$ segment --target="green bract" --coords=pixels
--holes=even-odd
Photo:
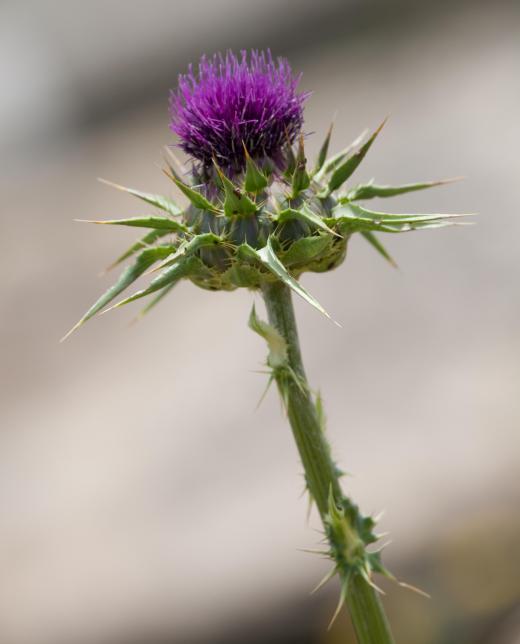
[[[154,294],[144,313],[165,295],[180,279],[189,279],[198,286],[211,290],[231,290],[241,287],[258,289],[267,283],[279,280],[322,312],[327,313],[297,280],[305,271],[322,272],[332,270],[344,260],[351,235],[358,232],[389,262],[394,263],[375,233],[401,233],[417,229],[436,228],[452,224],[459,215],[443,214],[393,214],[367,209],[357,202],[377,197],[389,197],[439,185],[444,181],[393,186],[379,186],[371,183],[352,186],[346,185],[383,127],[384,121],[364,143],[364,134],[337,155],[327,158],[331,130],[327,135],[312,170],[307,167],[302,136],[295,147],[286,144],[282,171],[267,164],[261,169],[245,150],[246,166],[243,174],[230,180],[214,161],[214,168],[202,178],[195,172],[185,176],[170,165],[164,172],[188,200],[187,208],[181,209],[170,198],[112,185],[137,197],[162,212],[129,219],[97,221],[92,223],[148,228],[148,232],[117,259],[113,266],[133,257],[133,262],[123,272],[113,286],[100,297],[75,326],[72,331],[110,304],[114,307]],[[148,286],[113,305],[115,299],[154,264],[153,275]]]

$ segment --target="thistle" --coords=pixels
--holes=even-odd
[[[368,183],[353,185],[349,181],[383,128],[384,121],[368,136],[364,134],[338,153],[329,157],[330,127],[314,164],[308,165],[304,148],[303,105],[310,94],[298,91],[299,78],[284,59],[273,59],[270,53],[229,53],[202,59],[197,69],[179,77],[177,90],[170,94],[170,129],[179,137],[179,145],[191,159],[191,169],[184,168],[169,150],[164,173],[187,200],[183,208],[170,198],[112,184],[155,208],[153,215],[92,223],[131,226],[149,230],[114,262],[113,267],[131,259],[113,286],[98,299],[71,331],[99,313],[151,295],[144,313],[157,304],[182,278],[208,290],[233,290],[243,286],[263,294],[269,322],[259,319],[253,307],[249,326],[266,340],[269,351],[267,363],[271,379],[277,384],[303,464],[307,489],[321,517],[327,545],[324,553],[331,561],[331,570],[324,582],[337,574],[342,585],[338,610],[347,603],[360,644],[385,644],[393,641],[378,595],[374,574],[391,575],[382,564],[380,550],[369,547],[377,542],[374,519],[363,516],[357,506],[343,493],[340,484],[341,472],[332,459],[325,435],[321,400],[313,395],[304,372],[292,302],[292,291],[328,317],[326,310],[298,281],[303,272],[328,272],[343,263],[351,237],[358,232],[389,264],[396,264],[381,242],[377,233],[393,234],[452,225],[460,215],[438,214],[394,214],[373,210],[360,203],[379,197],[386,198],[446,183],[441,181],[391,186]],[[145,272],[151,273],[149,285],[114,303],[121,294]]]

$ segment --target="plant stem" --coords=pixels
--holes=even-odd
[[[325,528],[330,508],[329,501],[331,493],[335,499],[344,499],[339,480],[340,474],[330,454],[330,448],[322,429],[318,412],[311,395],[303,365],[290,289],[281,282],[274,282],[263,286],[263,294],[270,323],[281,335],[287,343],[288,365],[297,378],[293,379],[284,378],[280,373],[275,372],[275,378],[283,396],[293,433],[304,468],[307,485],[312,498],[315,502]],[[384,611],[376,591],[360,573],[354,573],[348,581],[346,599],[359,644],[393,644],[393,640]],[[359,546],[359,537],[351,532],[346,538],[353,535],[356,540],[351,544],[353,548]]]

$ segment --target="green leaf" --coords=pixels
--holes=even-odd
[[[98,179],[103,183],[117,189],[128,193],[139,198],[147,203],[165,211],[174,216],[181,215],[182,211],[172,200],[164,196],[160,195],[143,192],[120,185],[103,179]]]
[[[330,235],[320,235],[315,236],[303,237],[293,242],[287,251],[283,254],[283,261],[286,266],[291,266],[308,263],[325,252],[332,242]]]
[[[175,251],[172,256],[169,256],[166,261],[153,270],[158,271],[166,267],[177,263],[181,258],[192,255],[200,248],[219,245],[223,243],[222,238],[212,233],[203,233],[183,242]]]
[[[181,223],[166,217],[137,217],[133,218],[114,220],[82,220],[78,219],[74,221],[89,223],[108,225],[122,225],[126,226],[150,228],[164,230],[170,232],[185,232],[189,229]]]
[[[222,273],[222,279],[223,283],[231,284],[238,287],[255,288],[261,284],[264,276],[259,268],[242,260],[240,249],[240,245],[237,249],[236,259],[224,273]],[[251,259],[250,255],[246,255],[246,259]]]
[[[284,177],[289,180],[291,179],[296,167],[296,159],[290,139],[286,131],[286,144],[284,150],[286,156],[285,163]]]
[[[267,362],[270,367],[275,368],[287,365],[287,343],[281,334],[272,326],[266,322],[257,318],[254,304],[249,319],[249,327],[263,338],[267,342],[269,349],[269,354]]]
[[[313,296],[308,293],[300,283],[294,278],[290,274],[274,252],[271,241],[271,237],[269,237],[266,246],[258,251],[247,245],[247,253],[258,260],[285,284],[306,301],[331,320],[332,318]],[[245,243],[241,248],[245,250]]]
[[[315,167],[313,171],[314,175],[320,171],[324,164],[327,156],[333,128],[333,123],[331,123],[324,141],[319,151]]]
[[[283,223],[287,221],[296,219],[302,221],[327,232],[327,233],[339,236],[335,231],[333,231],[319,215],[312,211],[310,207],[305,202],[300,209],[288,208],[281,211],[278,215],[277,219],[278,223]]]
[[[244,144],[244,150],[246,162],[246,170],[244,182],[244,187],[247,192],[257,194],[263,191],[268,186],[268,179],[260,170],[254,161],[250,156]]]
[[[332,192],[338,189],[355,171],[365,156],[372,144],[383,127],[386,121],[386,118],[368,140],[358,151],[349,156],[340,164],[333,171],[328,183],[328,186],[320,196],[326,197]]]
[[[121,263],[129,257],[141,250],[150,247],[156,240],[172,233],[168,230],[162,230],[154,229],[149,232],[131,246],[109,266],[106,270],[110,270]]]
[[[95,315],[108,304],[148,269],[155,262],[166,257],[175,251],[175,247],[171,245],[163,245],[141,251],[133,264],[125,269],[121,274],[116,283],[105,292],[90,308],[78,322],[61,340],[65,340],[70,334]]]
[[[326,175],[333,171],[354,149],[358,147],[367,134],[367,130],[364,130],[354,141],[345,148],[334,155],[327,160],[325,162],[321,169],[316,173],[315,178],[318,182],[322,181],[325,175]]]
[[[199,192],[178,179],[172,174],[165,170],[165,174],[171,179],[195,207],[212,212],[219,212],[218,208],[208,200]]]
[[[257,206],[247,195],[241,192],[239,188],[230,181],[215,163],[215,165],[223,186],[225,194],[224,209],[224,214],[228,217],[243,215],[253,215],[257,210]]]
[[[378,197],[384,198],[426,189],[451,183],[460,179],[454,178],[451,179],[395,186],[374,185],[374,183],[362,184],[349,191],[346,197],[340,199],[340,202],[345,203],[349,201],[362,200]]]
[[[332,210],[335,216],[336,225],[349,232],[366,231],[377,231],[395,233],[406,232],[416,229],[441,227],[454,224],[453,219],[470,216],[466,214],[396,214],[372,211],[357,205],[350,203],[337,206]],[[330,226],[335,219],[326,219]]]
[[[363,231],[361,234],[372,247],[385,259],[395,268],[398,268],[397,264],[376,236],[370,231]]]
[[[308,188],[310,184],[310,178],[306,169],[306,161],[304,149],[303,135],[301,135],[299,139],[298,147],[295,162],[295,168],[292,177],[292,198],[294,199],[298,196],[300,192]]]
[[[172,283],[162,289],[157,296],[152,299],[139,313],[134,320],[136,321],[145,315],[163,299],[173,288],[176,284],[176,282],[172,282]]]
[[[147,288],[138,291],[131,296],[115,304],[104,312],[105,313],[114,309],[122,306],[153,293],[166,287],[174,285],[181,279],[190,275],[193,268],[197,262],[197,258],[193,257],[187,257],[177,264],[170,266],[158,276],[152,280]]]

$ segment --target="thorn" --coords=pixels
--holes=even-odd
[[[419,595],[428,599],[431,599],[431,595],[412,585],[404,582],[398,582],[398,585],[404,588],[412,591]]]
[[[327,558],[328,559],[330,559],[330,552],[327,550],[323,550],[308,548],[297,548],[298,551],[309,554],[315,554],[323,556]]]
[[[436,186],[444,185],[453,183],[467,179],[467,177],[465,176],[458,176],[454,177],[440,180],[432,181],[432,183]]]
[[[310,594],[313,595],[326,585],[337,573],[338,572],[336,567],[334,567],[328,572],[314,588],[311,592]]]
[[[161,169],[161,170],[165,176],[166,176],[171,180],[175,182],[176,181],[177,181],[176,177],[172,174],[170,169],[162,168]]]
[[[349,152],[360,145],[361,143],[366,137],[369,133],[369,129],[365,128],[361,133],[348,147]]]
[[[382,552],[385,548],[391,544],[392,544],[392,540],[388,540],[390,541],[387,541],[383,544],[377,548],[371,551],[371,554],[376,554]]]
[[[260,406],[264,400],[267,394],[274,379],[272,372],[268,372],[270,376],[269,379],[265,388],[255,408],[257,411]],[[262,372],[265,374],[266,372]]]
[[[327,630],[330,631],[346,601],[347,592],[348,586],[348,579],[342,584],[339,601],[335,611],[329,624]]]
[[[59,341],[59,343],[63,343],[66,340],[83,324],[83,320],[81,320],[73,326]]]
[[[164,146],[164,148],[167,154],[173,161],[176,165],[178,170],[182,175],[186,174],[186,167],[182,163],[176,156],[171,149],[170,146]]]
[[[364,580],[375,590],[383,596],[385,596],[386,593],[378,586],[374,583],[369,574],[363,567],[360,571],[360,573]]]
[[[383,120],[376,131],[378,135],[380,131],[381,131],[386,124],[390,117],[390,115],[387,115]]]
[[[242,140],[242,144],[245,156],[246,159],[249,160],[251,159],[250,155],[248,151],[245,143],[243,139]]]
[[[97,180],[102,183],[109,186],[125,192],[127,191],[125,187],[121,185],[105,179],[98,177]]]
[[[317,528],[312,528],[312,530],[322,536],[323,538],[322,542],[325,543],[327,539],[326,535],[324,531],[324,530]]]
[[[327,536],[325,536],[317,543],[324,544],[328,544],[329,541]]]
[[[381,510],[377,515],[373,517],[373,521],[376,523],[380,523],[379,522],[384,515],[385,515],[387,510],[386,509]]]

